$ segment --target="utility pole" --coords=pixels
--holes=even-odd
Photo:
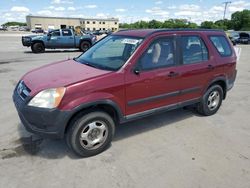
[[[224,20],[225,20],[226,13],[228,5],[232,3],[231,1],[227,1],[222,3],[225,4],[224,11],[223,21]]]

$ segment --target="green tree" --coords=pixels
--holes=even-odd
[[[241,29],[243,24],[242,21],[242,15],[240,11],[236,11],[238,12],[233,13],[231,17],[232,23],[233,21],[233,26],[234,30],[236,30],[237,31]]]
[[[188,28],[194,28],[192,29],[198,28],[198,25],[196,23],[188,22]]]
[[[149,28],[161,28],[162,26],[162,22],[155,20],[151,20],[150,22],[149,20],[148,27]]]
[[[141,21],[137,24],[139,24],[139,28],[148,28],[148,22],[144,21]]]
[[[224,19],[226,20],[218,20],[214,23],[217,27],[217,28],[225,30],[232,29],[232,25],[230,20]]]
[[[188,28],[188,21],[184,19],[175,19],[171,20],[173,21],[173,28]]]
[[[129,29],[130,28],[130,24],[126,23],[120,23],[119,26],[121,28]]]
[[[218,27],[214,22],[210,21],[206,21],[202,22],[200,27],[206,29],[217,29]]]
[[[233,27],[233,29],[237,31],[240,30],[250,30],[250,10],[245,10],[241,11],[238,11],[232,14],[231,19]]]
[[[164,21],[164,23],[162,24],[162,28],[173,28],[174,23],[173,22],[172,20],[168,20]]]
[[[249,31],[250,29],[250,10],[243,10],[242,13],[242,20],[243,24],[241,30]]]
[[[27,26],[27,24],[22,22],[6,22],[8,23],[5,23],[2,25],[7,27],[10,26]]]

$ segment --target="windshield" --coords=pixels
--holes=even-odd
[[[76,61],[93,67],[95,67],[100,69],[111,70],[117,70],[121,67],[122,67],[142,41],[142,38],[138,38],[123,36],[115,36],[110,35],[99,42],[87,51],[74,60]]]

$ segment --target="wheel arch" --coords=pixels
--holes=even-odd
[[[100,100],[102,101],[98,101],[85,104],[79,106],[74,109],[74,111],[68,121],[64,129],[64,136],[65,134],[69,128],[71,123],[76,119],[83,115],[84,114],[95,111],[100,110],[105,112],[111,116],[116,124],[122,123],[124,121],[124,117],[122,112],[119,106],[114,102],[110,100]]]
[[[81,43],[87,41],[85,42],[89,42],[92,47],[92,43],[91,39],[85,38],[80,40],[79,45],[79,47]]]
[[[223,91],[223,99],[225,99],[227,94],[227,82],[225,77],[219,77],[215,79],[210,82],[206,88],[205,92],[212,86],[217,84],[218,85],[222,87]]]
[[[32,40],[32,45],[34,45],[36,43],[42,43],[44,46],[45,48],[45,43],[43,41],[39,40],[34,40],[33,42]]]

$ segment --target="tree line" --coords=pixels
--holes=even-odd
[[[227,19],[223,20],[218,20],[214,22],[212,21],[203,21],[199,27],[197,24],[187,20],[188,19],[170,19],[166,20],[163,22],[155,20],[147,21],[149,22],[143,21],[138,21],[134,23],[128,24],[129,23],[124,23],[120,24],[120,28],[136,29],[151,28],[195,28],[214,29],[233,30],[237,31],[242,30],[246,31],[250,31],[250,10],[244,10],[242,11],[238,11],[232,14],[230,20]]]
[[[1,25],[6,27],[13,26],[21,26],[19,27],[23,26],[27,26],[27,24],[22,22],[7,22]]]

